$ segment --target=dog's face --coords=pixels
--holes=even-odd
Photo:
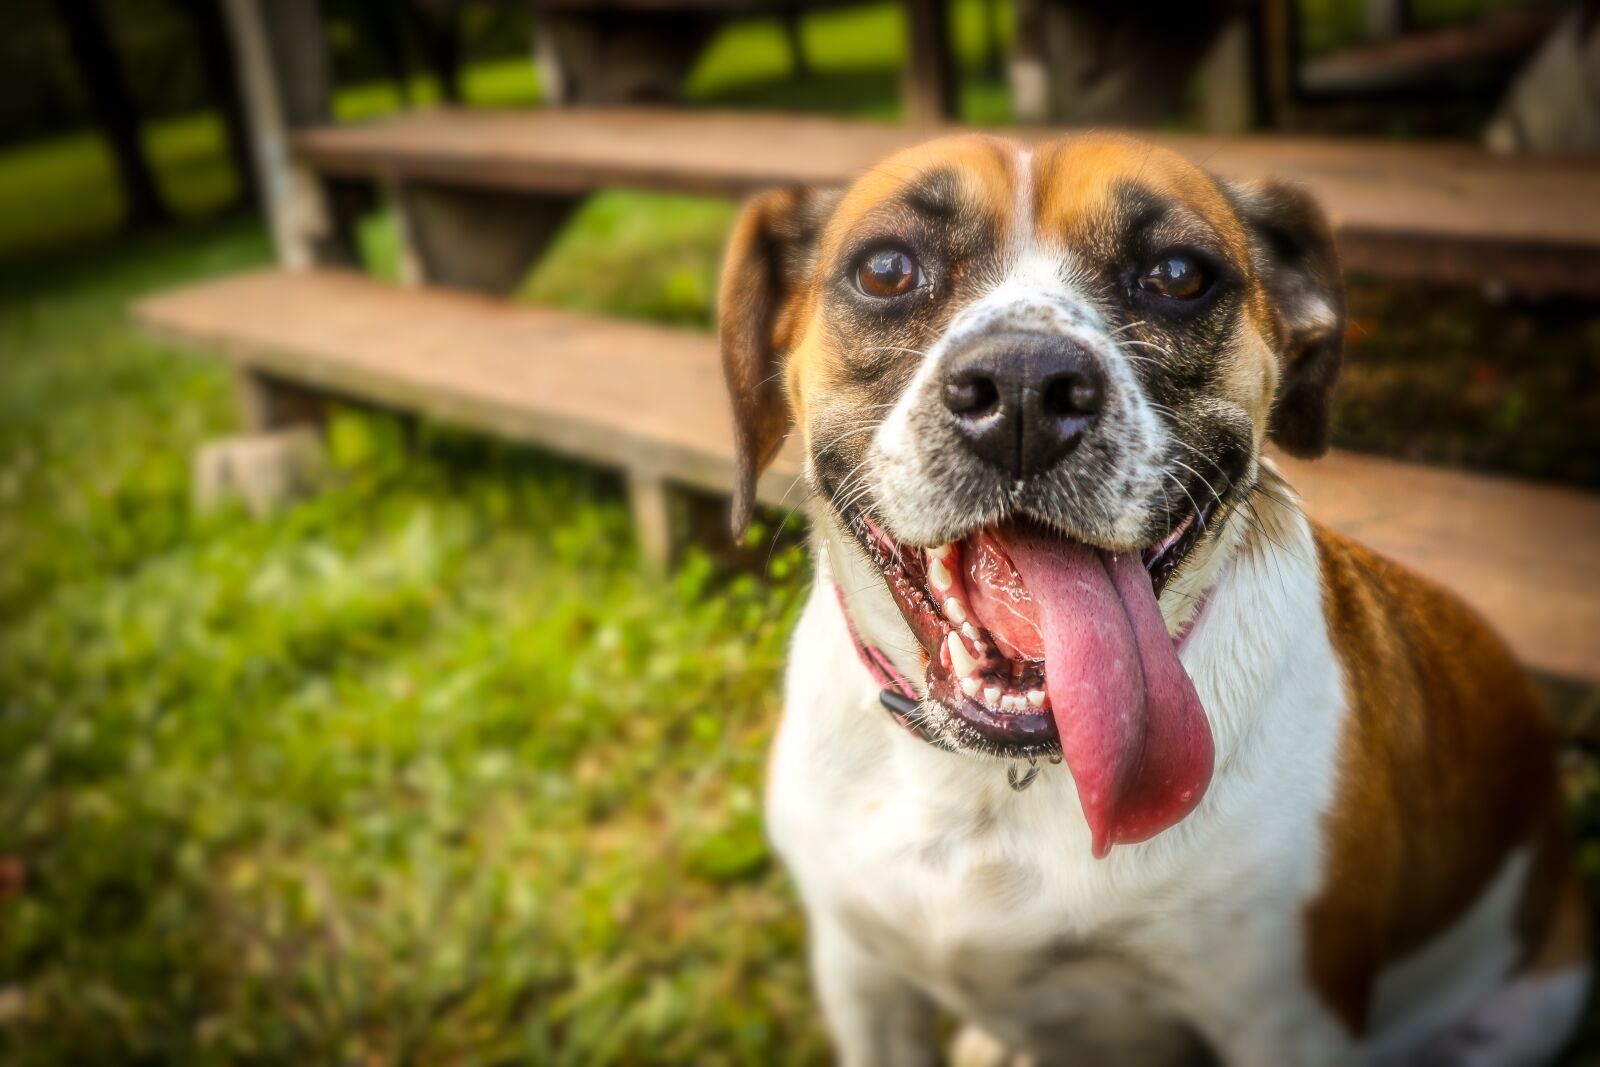
[[[749,204],[731,244],[722,286],[722,336],[743,467],[735,525],[747,521],[756,477],[794,421],[804,444],[808,475],[839,538],[875,571],[927,657],[922,727],[945,745],[1023,757],[1064,751],[1092,823],[1101,804],[1097,848],[1151,833],[1196,802],[1210,771],[1210,734],[1167,631],[1187,615],[1177,586],[1225,548],[1228,520],[1254,487],[1266,438],[1301,456],[1326,448],[1329,396],[1341,354],[1342,296],[1326,222],[1302,193],[1280,186],[1227,187],[1173,153],[1132,139],[1094,135],[1025,148],[978,135],[935,141],[892,157],[841,193],[784,190]]]

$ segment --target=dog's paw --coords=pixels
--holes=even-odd
[[[1435,1035],[1406,1062],[1406,1067],[1541,1067],[1554,1059],[1577,1020],[1586,1000],[1589,978],[1586,970],[1577,969],[1552,975],[1530,976],[1512,982],[1475,1009],[1473,1013]]]

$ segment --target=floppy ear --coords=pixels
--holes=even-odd
[[[1230,190],[1251,235],[1255,264],[1277,320],[1280,382],[1269,428],[1270,437],[1287,453],[1304,459],[1322,455],[1329,447],[1332,395],[1342,362],[1345,319],[1344,287],[1329,224],[1320,208],[1306,190],[1280,181],[1231,184]]]
[[[776,455],[787,433],[790,418],[785,400],[782,364],[795,328],[794,313],[812,269],[817,235],[838,194],[799,188],[766,191],[747,202],[735,225],[725,257],[719,292],[719,328],[724,372],[732,403],[738,469],[734,488],[732,523],[734,538],[742,540],[753,513],[757,480]]]

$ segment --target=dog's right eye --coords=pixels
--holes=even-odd
[[[1147,292],[1175,300],[1193,300],[1203,295],[1212,283],[1205,270],[1195,257],[1179,252],[1164,254],[1155,262],[1138,281],[1139,287]]]
[[[919,278],[919,267],[910,254],[897,247],[885,247],[869,252],[860,262],[856,271],[856,285],[864,295],[881,298],[890,298],[903,295],[915,287]]]

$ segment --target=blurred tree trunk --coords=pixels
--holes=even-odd
[[[359,8],[363,24],[382,60],[388,77],[395,84],[403,105],[408,106],[412,103],[411,84],[411,66],[403,31],[404,14],[396,10],[396,0],[362,0]]]
[[[989,78],[998,80],[1004,76],[1005,60],[1001,25],[1000,0],[984,0],[985,24],[985,44],[984,72]]]
[[[462,98],[460,86],[460,29],[457,7],[453,4],[440,4],[424,0],[402,0],[427,63],[438,83],[441,96],[448,103],[460,103]]]
[[[73,59],[85,86],[93,114],[111,150],[124,203],[124,224],[134,226],[151,225],[167,221],[172,217],[147,160],[142,144],[140,115],[98,0],[54,0],[55,12],[67,36]]]
[[[229,159],[236,178],[236,201],[243,205],[260,206],[260,194],[248,122],[236,76],[237,64],[232,45],[220,8],[221,0],[180,0],[180,6],[188,17],[201,60],[208,95],[223,121]]]
[[[792,65],[792,75],[797,78],[808,78],[814,73],[804,44],[802,28],[802,19],[803,9],[799,7],[788,7],[781,13],[780,18]]]

